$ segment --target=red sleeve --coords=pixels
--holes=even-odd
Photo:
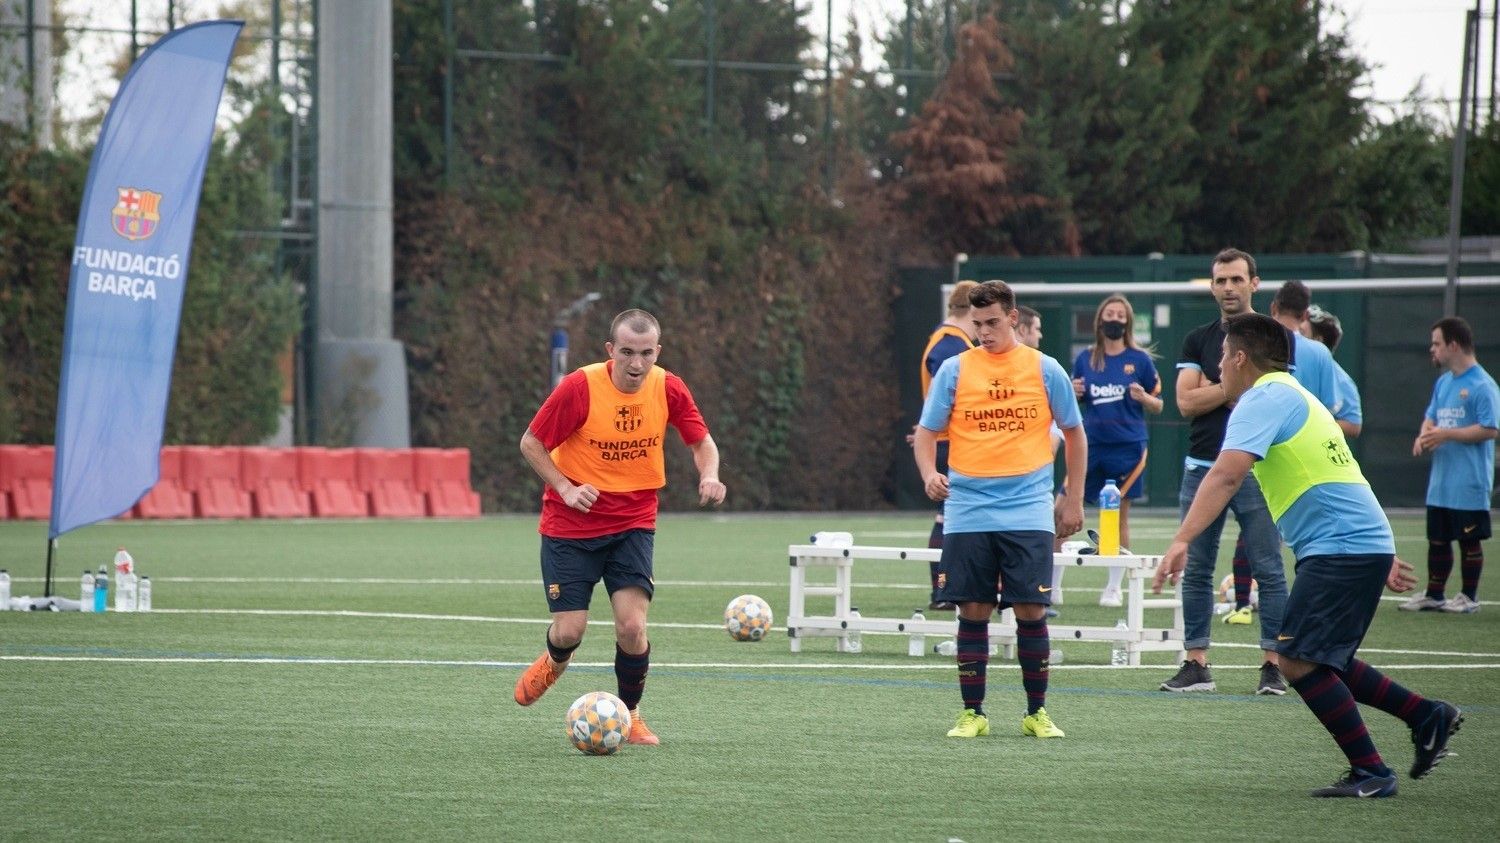
[[[666,376],[666,392],[669,416],[667,421],[676,428],[684,443],[690,446],[698,443],[708,436],[709,431],[688,387],[680,377],[669,372]]]
[[[529,425],[529,431],[550,451],[557,447],[585,423],[589,408],[589,392],[586,376],[580,369],[565,376],[544,402]]]

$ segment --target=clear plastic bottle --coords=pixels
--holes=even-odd
[[[94,579],[93,604],[93,611],[97,613],[103,613],[107,610],[109,587],[109,579],[105,568],[101,565]]]
[[[862,639],[861,632],[857,629],[852,629],[847,631],[847,645],[846,652],[858,654],[862,652]],[[858,619],[861,617],[857,607],[851,607],[849,615],[851,619]]]
[[[823,547],[851,547],[853,543],[852,533],[846,532],[819,531],[810,536],[810,541],[813,545]]]
[[[1129,664],[1129,656],[1126,646],[1126,642],[1119,640],[1113,642],[1110,662],[1112,666],[1121,666]],[[1128,624],[1125,619],[1120,619],[1115,626],[1115,630],[1129,630]]]
[[[11,579],[6,569],[0,569],[0,611],[6,611],[10,609],[11,589]]]
[[[90,613],[96,611],[95,591],[96,581],[93,573],[86,569],[83,573],[80,582],[80,611]]]
[[[1100,492],[1098,501],[1100,512],[1100,538],[1098,552],[1099,556],[1116,556],[1120,554],[1120,527],[1119,523],[1121,499],[1121,493],[1113,479],[1108,479]]]
[[[138,584],[137,607],[137,612],[150,612],[152,609],[152,595],[151,582],[148,576],[141,576]]]
[[[1064,664],[1064,654],[1060,649],[1052,648],[1049,652],[1049,666],[1054,666]]]
[[[115,574],[115,611],[126,612],[136,611],[137,589],[137,578],[134,572],[134,560],[124,547],[119,547],[113,559]]]
[[[908,643],[908,655],[912,657],[919,657],[924,654],[925,646],[925,635],[919,632],[914,631],[910,633]],[[911,620],[914,623],[925,622],[925,616],[920,607],[912,613]]]
[[[947,639],[934,646],[934,652],[940,655],[949,656],[955,656],[957,651],[956,642],[951,639]]]

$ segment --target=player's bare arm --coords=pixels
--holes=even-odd
[[[723,504],[728,488],[719,479],[719,454],[716,444],[710,435],[705,435],[703,439],[689,447],[700,476],[699,484],[700,506]]]
[[[567,506],[584,513],[588,513],[600,494],[591,484],[575,485],[558,469],[549,452],[538,438],[528,429],[523,435],[520,444],[521,452],[536,474],[559,495]]]
[[[1190,508],[1183,520],[1153,578],[1152,590],[1159,593],[1166,581],[1176,585],[1186,565],[1188,546],[1222,513],[1239,489],[1255,461],[1255,456],[1245,451],[1227,450],[1221,453],[1202,482]]]
[[[924,491],[931,500],[938,501],[946,500],[948,496],[948,478],[936,469],[937,433],[918,424],[914,432],[913,452],[918,471],[923,481]]]
[[[1083,525],[1083,491],[1087,466],[1087,440],[1082,424],[1062,431],[1065,450],[1066,482],[1067,493],[1059,497],[1054,506],[1054,524],[1057,537],[1066,537],[1079,531]]]
[[[1179,369],[1176,387],[1176,401],[1179,412],[1185,417],[1191,418],[1205,414],[1224,405],[1228,399],[1221,384],[1209,380],[1200,369]]]
[[[1497,429],[1476,424],[1458,428],[1424,427],[1423,432],[1417,437],[1414,453],[1423,453],[1428,452],[1447,442],[1455,442],[1465,444],[1473,444],[1495,439],[1497,434]]]

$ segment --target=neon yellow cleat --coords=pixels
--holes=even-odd
[[[1222,623],[1233,625],[1249,625],[1253,623],[1253,610],[1249,605],[1230,612],[1225,615]]]
[[[1064,732],[1053,723],[1044,708],[1039,708],[1035,713],[1024,717],[1022,723],[1022,734],[1026,736],[1034,736],[1040,738],[1060,738],[1065,736]]]
[[[977,714],[971,709],[965,709],[958,717],[955,727],[947,732],[948,737],[972,738],[980,736],[987,736],[990,732],[987,716]]]

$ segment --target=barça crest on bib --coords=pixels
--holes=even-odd
[[[116,233],[132,241],[149,238],[156,231],[160,221],[159,208],[163,194],[135,188],[118,187],[118,202],[112,210],[113,227]]]
[[[633,404],[631,405],[618,405],[615,414],[614,425],[619,432],[626,433],[632,432],[643,424],[644,418],[644,404]]]

